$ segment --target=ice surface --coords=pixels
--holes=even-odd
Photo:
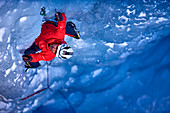
[[[0,31],[0,42],[4,41],[3,40],[3,36],[5,32],[5,28],[1,28]]]
[[[76,0],[66,0],[62,1],[50,0],[46,1],[34,0],[20,0],[16,1],[10,0],[1,0],[0,3],[0,86],[0,113],[72,113],[71,106],[78,113],[165,113],[170,113],[170,106],[170,51],[170,2],[167,0],[153,0],[133,1],[126,0],[122,1],[116,0],[88,0],[84,1]],[[63,60],[56,58],[51,62],[49,62],[49,84],[53,91],[46,90],[24,101],[19,100],[47,86],[47,69],[46,62],[41,62],[42,66],[37,69],[31,69],[25,73],[24,64],[21,55],[19,51],[27,48],[32,44],[36,37],[40,34],[43,17],[39,15],[41,6],[46,6],[47,12],[51,13],[55,9],[66,14],[68,21],[73,21],[76,25],[81,35],[81,39],[77,40],[66,35],[66,42],[74,49],[74,54],[72,58],[68,60]],[[61,96],[60,90],[63,94]]]

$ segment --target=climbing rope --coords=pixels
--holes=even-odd
[[[48,75],[49,71],[48,66],[49,65],[47,61],[46,60],[47,66],[47,86],[44,88],[40,90],[39,90],[36,92],[26,97],[21,99],[21,100],[25,100],[39,93],[45,91],[43,90],[49,89],[53,92],[54,91],[50,88],[49,83],[49,73]],[[77,113],[76,112],[73,107],[71,103],[61,90],[59,89],[58,91],[63,97],[67,102],[69,105],[73,113]]]
[[[68,99],[61,90],[58,90],[58,92],[62,95],[69,105],[73,113],[77,113],[76,112],[73,107],[69,100]]]

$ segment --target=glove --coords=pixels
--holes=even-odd
[[[62,14],[60,12],[56,12],[55,15],[55,20],[58,21],[62,21],[63,19]]]
[[[24,62],[28,62],[32,61],[32,57],[27,55],[23,55],[22,58]]]

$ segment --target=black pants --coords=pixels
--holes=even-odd
[[[29,48],[24,51],[24,54],[27,55],[36,53],[36,52],[41,50],[39,48],[34,42]],[[40,66],[41,66],[39,62],[26,62],[25,65],[26,68],[36,68]]]

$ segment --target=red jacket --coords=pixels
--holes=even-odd
[[[54,43],[58,43],[59,45],[62,44],[66,44],[65,40],[64,42],[65,35],[66,21],[66,17],[64,13],[61,13],[63,18],[63,20],[62,21],[58,21],[58,26],[54,25],[52,21],[48,21],[44,23],[43,24],[42,26],[40,35],[35,39],[35,43],[42,51],[39,53],[32,54],[28,55],[30,56],[34,59],[30,62],[35,62],[43,60],[45,61],[49,61],[53,59],[56,55],[52,52],[48,46],[50,44]]]

